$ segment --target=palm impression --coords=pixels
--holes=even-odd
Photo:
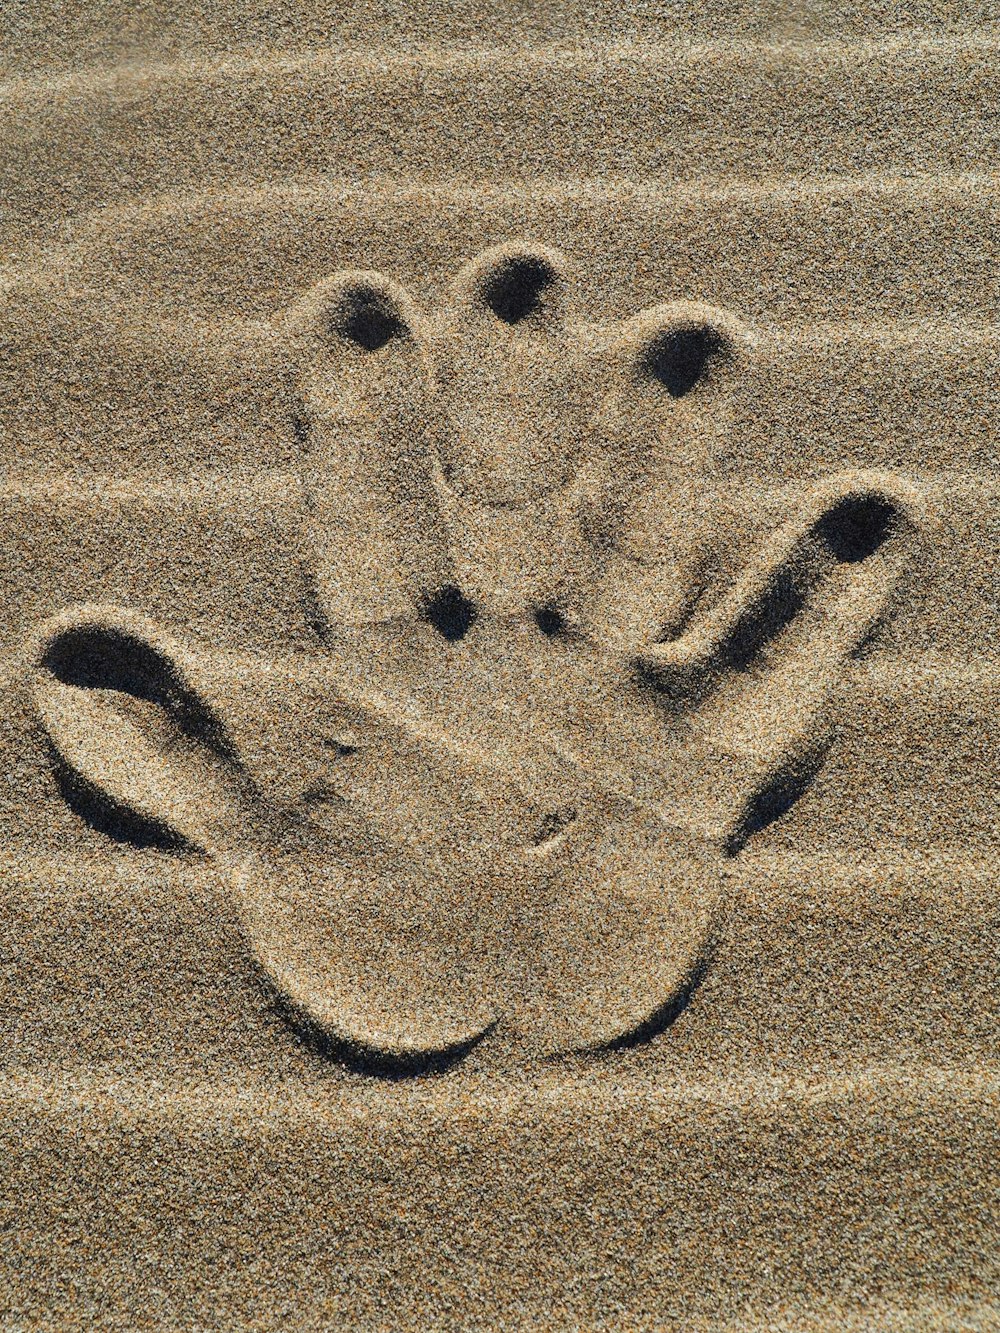
[[[706,961],[728,869],[747,841],[806,787],[824,756],[830,703],[851,657],[884,615],[914,543],[918,519],[906,488],[884,475],[847,474],[814,484],[794,518],[778,524],[739,573],[712,577],[722,525],[707,504],[707,476],[754,346],[748,331],[724,313],[692,305],[660,306],[610,329],[576,321],[563,261],[542,248],[509,246],[485,253],[463,271],[433,319],[421,315],[403,290],[377,273],[342,273],[318,285],[290,310],[284,329],[296,370],[289,426],[301,455],[308,610],[320,636],[315,654],[251,662],[175,639],[140,616],[110,607],[80,607],[46,624],[32,652],[36,706],[60,763],[82,790],[212,856],[233,889],[251,952],[291,1021],[330,1049],[371,1063],[411,1069],[464,1052],[486,1036],[521,1058],[635,1041],[667,1024]]]

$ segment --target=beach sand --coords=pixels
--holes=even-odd
[[[1000,34],[988,6],[676,6],[488,5],[11,5],[0,13],[4,134],[0,140],[0,692],[2,880],[0,922],[0,1327],[13,1329],[546,1328],[827,1331],[1000,1329],[997,792],[997,420],[1000,313],[997,260]]]

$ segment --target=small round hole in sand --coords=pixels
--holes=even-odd
[[[484,277],[480,288],[482,300],[499,320],[510,325],[516,325],[540,310],[545,292],[556,282],[557,275],[551,264],[540,256],[524,255],[504,259]]]
[[[422,614],[449,643],[462,639],[475,622],[477,615],[475,607],[456,586],[448,585],[427,599],[422,606]]]
[[[555,636],[565,628],[565,620],[561,612],[555,606],[547,605],[536,609],[534,617],[536,624],[543,634],[549,637]]]
[[[662,384],[673,398],[684,397],[708,376],[712,362],[725,354],[726,344],[721,334],[709,324],[665,330],[656,336],[646,350],[642,364],[647,373]]]
[[[864,560],[874,553],[893,532],[899,516],[897,508],[885,497],[875,494],[858,496],[847,496],[838,501],[818,522],[816,531],[837,559],[848,564]]]
[[[333,319],[333,328],[337,334],[367,352],[375,352],[382,348],[391,340],[404,332],[404,324],[385,294],[373,288],[357,288],[344,293],[343,300]]]

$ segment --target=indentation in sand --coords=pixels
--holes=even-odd
[[[833,701],[851,657],[889,610],[923,524],[915,494],[896,476],[854,472],[816,482],[798,516],[779,526],[730,587],[673,586],[652,551],[691,551],[690,504],[707,489],[756,338],[731,313],[692,303],[658,306],[622,322],[620,336],[596,340],[574,314],[573,270],[555,251],[516,242],[488,250],[464,268],[438,310],[426,315],[399,284],[373,271],[334,274],[297,301],[285,323],[296,383],[287,428],[298,449],[305,506],[305,589],[321,641],[298,675],[285,681],[288,705],[241,726],[237,696],[208,702],[214,649],[175,639],[147,619],[109,607],[79,608],[50,621],[37,638],[32,667],[36,705],[61,769],[81,791],[102,798],[104,826],[136,839],[143,827],[208,852],[232,887],[250,951],[289,1019],[323,1049],[370,1066],[414,1072],[460,1056],[488,1036],[513,1058],[636,1044],[664,1028],[690,1001],[708,965],[729,867],[746,842],[795,802],[823,764]],[[253,756],[269,755],[270,778]]]

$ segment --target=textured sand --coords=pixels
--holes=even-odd
[[[793,7],[419,7],[32,5],[0,8],[0,323],[2,894],[0,917],[0,1326],[13,1329],[656,1328],[692,1330],[1000,1329],[997,792],[997,181],[1000,32],[987,6],[828,5]]]

